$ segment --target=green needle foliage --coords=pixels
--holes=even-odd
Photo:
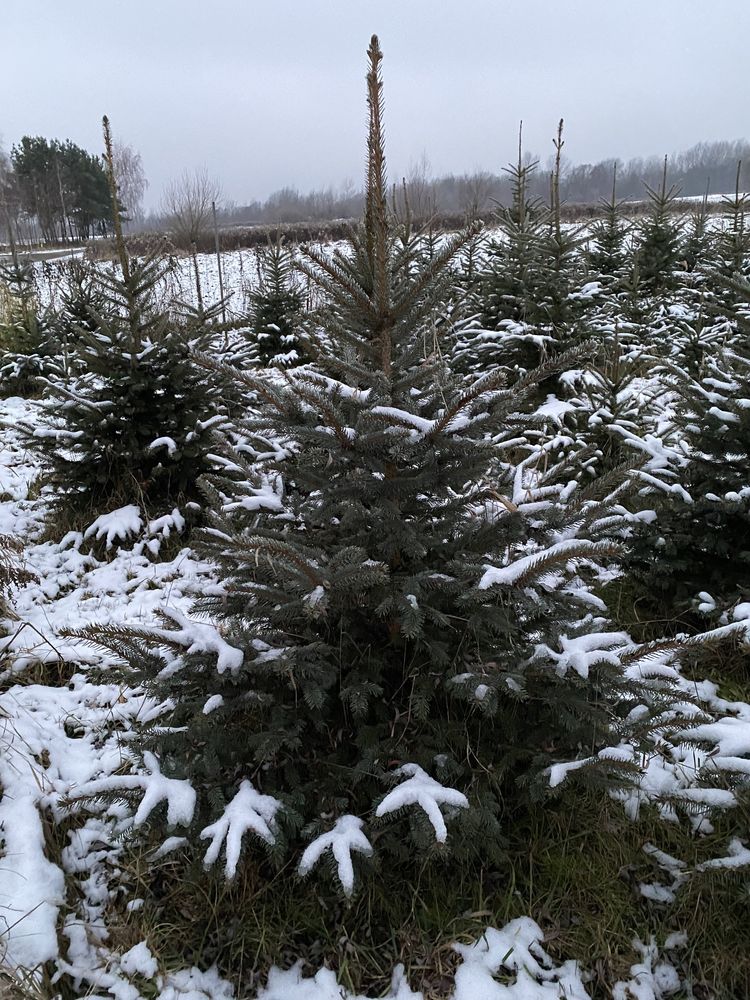
[[[119,267],[95,270],[85,288],[85,305],[79,297],[72,308],[89,313],[84,326],[73,312],[62,318],[68,344],[77,343],[76,366],[82,373],[73,380],[48,380],[47,423],[29,430],[29,442],[46,457],[61,505],[73,513],[103,513],[123,505],[138,504],[149,514],[162,514],[176,504],[199,499],[197,480],[213,467],[208,454],[215,446],[222,413],[218,388],[195,363],[190,352],[198,335],[192,330],[192,341],[159,306],[158,293],[169,265],[154,251],[138,259],[128,256],[118,225],[117,240]],[[116,214],[117,196],[110,160],[110,178]],[[110,141],[105,119],[105,138]]]
[[[260,284],[251,299],[251,320],[258,358],[264,366],[288,367],[300,362],[299,330],[302,310],[302,293],[295,287],[292,256],[279,236],[274,242],[269,239],[268,246],[259,253]]]
[[[681,450],[686,456],[678,477],[687,495],[670,493],[655,499],[656,523],[643,527],[636,537],[634,568],[649,594],[676,615],[689,611],[699,593],[708,593],[721,610],[750,597],[750,395],[750,359],[729,348],[705,363],[703,377],[697,380],[685,375],[675,375],[675,385],[682,398],[677,420],[680,432]]]

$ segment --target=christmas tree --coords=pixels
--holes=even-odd
[[[253,292],[251,299],[251,320],[258,358],[263,365],[287,367],[300,362],[299,327],[302,309],[302,295],[294,283],[292,256],[279,236],[274,242],[269,239],[268,246],[259,253],[259,267],[260,279],[259,288]]]
[[[44,455],[57,491],[58,503],[73,513],[96,514],[135,504],[150,516],[165,514],[176,505],[199,501],[198,479],[213,467],[209,457],[223,417],[219,390],[193,360],[191,351],[198,337],[188,338],[159,304],[158,293],[168,267],[156,249],[137,259],[128,254],[117,222],[118,268],[94,270],[87,286],[87,326],[70,314],[65,341],[77,344],[76,366],[81,372],[71,381],[65,378],[49,379],[42,425],[27,428],[29,443]],[[119,219],[108,126],[105,118],[105,139],[115,218]]]
[[[661,184],[657,190],[646,185],[649,207],[649,213],[644,223],[640,226],[634,248],[637,255],[641,289],[652,294],[660,290],[674,288],[676,284],[675,272],[680,258],[681,240],[681,223],[675,220],[674,207],[680,190],[675,186],[667,187],[667,160],[665,156]]]
[[[675,420],[678,443],[671,470],[680,487],[654,494],[656,520],[640,530],[634,539],[634,568],[654,600],[672,616],[686,615],[699,604],[725,610],[750,596],[750,402],[750,358],[730,346],[705,363],[702,378],[694,378],[674,367],[671,380],[680,400]],[[745,296],[750,298],[750,287],[745,286]]]
[[[618,284],[623,279],[623,272],[627,259],[627,244],[630,228],[623,219],[622,202],[617,201],[617,163],[613,168],[613,178],[612,191],[609,200],[602,200],[599,205],[600,213],[590,227],[591,238],[588,250],[588,262],[590,270],[608,285]]]
[[[504,170],[510,177],[512,193],[510,206],[498,206],[496,218],[501,237],[488,243],[486,266],[479,273],[476,293],[480,307],[480,327],[469,328],[462,336],[455,355],[458,366],[476,372],[498,365],[526,371],[537,366],[554,339],[541,327],[549,319],[543,303],[546,282],[544,242],[553,223],[550,212],[539,198],[530,193],[538,161],[524,161],[521,132],[519,128],[518,161]]]
[[[548,370],[518,380],[510,391],[499,368],[470,381],[453,376],[432,338],[431,315],[451,289],[450,263],[473,236],[471,231],[448,238],[430,260],[415,259],[387,211],[382,122],[381,50],[375,36],[369,48],[367,193],[365,217],[345,252],[306,251],[299,266],[327,297],[308,334],[316,363],[287,371],[239,372],[208,356],[202,364],[246,387],[253,408],[242,431],[253,449],[233,458],[231,476],[211,480],[216,519],[204,536],[204,551],[221,570],[221,587],[196,605],[197,619],[169,611],[158,629],[96,626],[77,633],[124,656],[127,683],[143,685],[171,710],[141,734],[144,774],[121,782],[128,795],[150,788],[135,817],[140,824],[165,800],[170,821],[188,823],[207,845],[206,865],[224,856],[225,873],[232,878],[251,839],[278,861],[297,850],[301,876],[326,857],[345,893],[353,892],[356,870],[389,861],[389,874],[411,871],[414,848],[486,863],[502,853],[502,820],[532,796],[545,796],[551,766],[649,729],[649,712],[630,710],[661,698],[612,651],[628,641],[590,608],[601,608],[582,582],[616,554],[623,513],[616,503],[618,488],[562,486],[544,479],[544,453],[518,441],[513,418],[519,402]],[[632,766],[610,756],[575,773],[606,784],[626,779]]]
[[[54,317],[51,311],[40,309],[37,297],[33,265],[20,259],[14,247],[9,262],[0,263],[0,384],[4,395],[34,396],[39,390],[39,376],[55,373],[60,367],[60,348],[56,336]]]

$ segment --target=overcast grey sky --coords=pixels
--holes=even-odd
[[[501,168],[513,154],[518,119],[523,118],[527,148],[546,159],[558,118],[566,118],[566,154],[575,162],[667,152],[711,139],[748,137],[748,50],[750,2],[743,0],[182,0],[1,0],[2,95],[0,133],[6,150],[25,133],[70,139],[93,151],[101,150],[100,116],[109,114],[116,136],[140,150],[151,186],[146,203],[156,206],[165,182],[186,167],[204,167],[221,179],[225,195],[241,204],[288,184],[305,189],[362,180],[365,52],[371,33],[378,32],[384,52],[387,150],[391,179],[402,175],[425,151],[434,174]]]

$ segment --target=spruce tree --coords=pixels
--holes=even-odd
[[[501,238],[488,242],[486,267],[479,273],[477,293],[480,307],[480,327],[467,330],[457,346],[455,356],[458,366],[474,372],[484,371],[491,366],[501,365],[526,371],[536,367],[545,352],[545,344],[552,342],[552,336],[539,327],[548,319],[543,303],[546,280],[543,245],[550,223],[550,213],[541,200],[529,192],[538,165],[537,161],[524,162],[521,130],[519,130],[518,161],[505,169],[511,180],[511,205],[497,207],[496,218]]]
[[[259,252],[259,288],[251,295],[251,320],[257,355],[261,364],[268,366],[289,367],[301,361],[301,347],[299,341],[299,331],[302,308],[302,296],[294,281],[292,257],[280,236],[274,241],[269,239],[268,246]]]
[[[708,196],[709,188],[708,183],[703,197],[690,214],[685,231],[681,255],[688,272],[694,275],[702,268],[707,268],[711,264],[712,250],[712,241],[709,227],[708,202]]]
[[[645,459],[644,435],[648,426],[646,416],[648,401],[644,396],[643,377],[650,363],[642,346],[631,343],[626,330],[624,336],[619,325],[615,324],[614,330],[595,337],[598,348],[581,369],[565,372],[561,381],[567,390],[567,401],[572,408],[566,413],[565,426],[573,431],[572,437],[561,442],[568,455],[568,469],[572,465],[571,474],[584,481],[610,474],[619,469],[639,467]]]
[[[613,169],[612,191],[609,200],[600,200],[600,215],[591,226],[590,231],[591,238],[588,250],[588,263],[592,275],[598,275],[607,285],[618,284],[622,279],[627,259],[627,241],[631,228],[624,222],[622,211],[622,202],[617,200],[617,163]]]
[[[729,347],[705,364],[702,376],[697,380],[675,369],[671,380],[681,399],[676,419],[679,446],[672,470],[682,489],[652,494],[656,519],[637,532],[633,545],[633,568],[656,603],[671,615],[683,616],[696,606],[699,594],[708,593],[719,609],[726,610],[738,601],[750,599],[750,357]]]
[[[13,248],[10,262],[0,264],[0,385],[3,395],[18,395],[27,397],[38,393],[40,376],[52,374],[60,368],[60,347],[56,337],[55,320],[52,310],[39,308],[32,263],[21,260]]]
[[[47,462],[59,505],[76,514],[94,515],[134,504],[150,515],[167,513],[174,505],[199,501],[198,479],[213,467],[210,459],[222,413],[219,390],[191,358],[192,342],[161,307],[158,294],[168,267],[156,249],[139,258],[130,257],[117,222],[118,267],[92,270],[87,302],[88,330],[70,315],[67,327],[67,341],[78,343],[76,367],[81,371],[71,382],[65,378],[49,379],[42,425],[28,428],[28,442],[43,454]],[[108,124],[105,118],[105,140],[115,218],[119,219]]]
[[[540,240],[541,267],[537,307],[541,309],[544,321],[551,325],[555,343],[559,345],[575,337],[575,325],[590,302],[589,295],[581,294],[582,264],[581,248],[585,242],[582,227],[562,226],[562,204],[560,190],[564,123],[561,118],[556,137],[553,141],[555,152],[554,168],[550,176],[550,199],[547,223]]]
[[[646,185],[649,207],[649,213],[644,223],[640,226],[635,243],[641,284],[644,291],[652,294],[661,290],[674,288],[676,284],[675,271],[680,259],[681,225],[675,218],[674,208],[679,189],[674,185],[667,187],[667,176],[668,162],[665,156],[661,182],[658,190]]]
[[[750,270],[750,227],[747,223],[746,214],[750,197],[746,192],[740,190],[742,166],[741,159],[737,166],[734,197],[722,199],[723,215],[723,224],[717,239],[717,254],[719,258],[719,269],[724,276],[747,277]]]
[[[367,79],[369,121],[365,216],[345,253],[306,250],[299,267],[326,295],[314,364],[288,371],[239,372],[207,356],[203,365],[245,386],[256,403],[244,429],[254,461],[233,457],[234,481],[212,479],[216,520],[205,534],[203,551],[220,566],[221,592],[197,603],[198,621],[167,612],[160,629],[96,626],[78,633],[125,656],[127,683],[142,684],[171,710],[141,736],[144,763],[153,776],[189,781],[198,797],[192,825],[210,845],[204,860],[215,863],[226,839],[226,873],[234,876],[246,831],[279,861],[291,845],[301,852],[300,873],[305,875],[325,851],[337,845],[341,887],[352,892],[352,851],[357,866],[389,861],[389,880],[411,873],[413,845],[442,854],[450,844],[457,858],[485,863],[501,855],[502,818],[548,787],[545,769],[630,734],[632,724],[648,729],[648,716],[630,710],[654,699],[645,684],[611,652],[622,639],[589,611],[588,594],[576,582],[598,561],[615,557],[621,518],[609,497],[546,483],[531,448],[518,463],[510,461],[515,431],[511,417],[542,372],[506,388],[501,370],[468,381],[453,376],[429,335],[432,310],[451,291],[450,263],[472,237],[470,232],[448,238],[430,262],[413,260],[387,211],[382,123],[381,50],[372,36]],[[607,784],[623,771],[615,760],[602,760],[587,776]]]

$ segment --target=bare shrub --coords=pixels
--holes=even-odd
[[[200,243],[201,239],[211,228],[212,204],[218,201],[221,195],[221,187],[217,180],[209,176],[205,170],[184,171],[184,172],[167,186],[163,200],[163,210],[168,219],[174,240],[177,245],[187,249]]]

